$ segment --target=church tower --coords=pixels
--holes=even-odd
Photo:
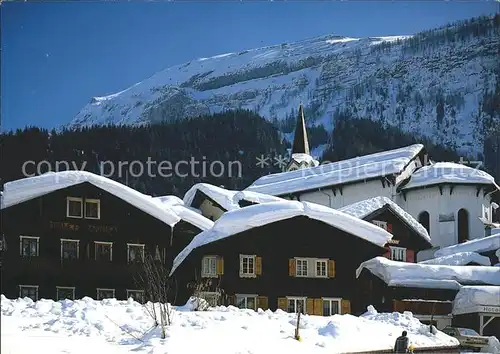
[[[308,140],[302,104],[299,107],[299,108],[295,131],[294,139],[291,154],[291,159],[287,166],[286,170],[290,171],[317,166],[319,165],[319,162],[313,158],[310,154],[310,150]]]

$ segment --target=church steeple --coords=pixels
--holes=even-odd
[[[292,155],[298,153],[306,154],[310,154],[308,139],[306,129],[305,120],[303,110],[303,106],[304,105],[300,104],[298,114],[296,125],[294,138],[292,150]]]
[[[316,166],[320,163],[310,155],[310,151],[307,134],[305,121],[303,109],[303,105],[300,103],[298,114],[295,131],[295,135],[291,152],[291,159],[286,169],[288,171],[296,170],[304,168],[308,168]]]

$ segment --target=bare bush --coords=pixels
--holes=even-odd
[[[169,271],[161,261],[155,259],[151,254],[146,253],[143,260],[143,264],[137,278],[137,283],[144,291],[144,305],[146,310],[154,322],[154,327],[160,326],[162,335],[162,339],[166,339],[166,327],[172,324],[173,310],[171,303],[175,302],[177,286],[175,279],[169,276]]]

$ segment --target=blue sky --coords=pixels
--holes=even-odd
[[[390,1],[375,1],[327,2],[323,1],[281,2],[247,1],[241,2],[194,2],[190,1],[156,2],[54,2],[50,3],[32,2],[5,2],[0,6],[2,51],[1,72],[1,96],[2,131],[32,125],[50,128],[69,122],[93,96],[101,96],[120,91],[164,68],[198,58],[328,34],[333,34],[357,37],[384,35],[404,35],[439,26],[457,20],[498,11],[498,2]]]

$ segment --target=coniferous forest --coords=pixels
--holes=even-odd
[[[125,126],[104,126],[72,130],[50,131],[33,127],[1,134],[1,184],[21,178],[26,174],[68,169],[61,161],[70,162],[70,169],[82,169],[96,173],[100,173],[140,191],[154,196],[173,194],[181,197],[194,183],[205,182],[231,189],[242,189],[263,175],[281,171],[277,162],[280,155],[288,160],[288,149],[290,145],[274,125],[251,111],[238,110],[166,123],[139,127]],[[355,119],[339,114],[332,133],[327,133],[323,128],[313,127],[308,128],[311,148],[329,142],[329,146],[324,152],[321,161],[335,161],[418,143],[424,144],[431,159],[435,161],[460,161],[459,154],[445,147],[435,145],[427,139],[411,135],[369,119]],[[482,168],[498,177],[499,141],[490,141],[485,154],[485,163]],[[170,175],[163,170],[163,177],[159,173],[158,165],[162,160],[170,163]],[[146,168],[141,174],[139,163],[146,167],[148,159],[153,163],[149,174]],[[195,167],[186,163],[175,170],[175,164],[180,161],[195,161]],[[265,164],[257,164],[262,155],[268,158]],[[114,173],[110,168],[112,162]]]

